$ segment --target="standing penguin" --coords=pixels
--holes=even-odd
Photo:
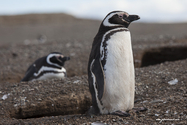
[[[70,60],[70,57],[64,57],[61,53],[57,52],[53,52],[48,55],[38,59],[28,68],[24,77],[21,81],[27,81],[42,80],[56,78],[60,78],[62,79],[66,77],[66,68],[65,70],[64,65],[65,61]]]
[[[108,14],[104,19],[101,24],[98,32],[94,39],[88,65],[88,79],[90,92],[92,96],[92,107],[89,111],[89,114],[112,114],[122,116],[126,116],[130,115],[125,111],[132,109],[134,107],[135,81],[134,64],[133,60],[133,56],[131,44],[131,37],[130,32],[128,28],[129,24],[133,21],[140,19],[139,15],[129,15],[128,13],[121,11],[113,11]]]

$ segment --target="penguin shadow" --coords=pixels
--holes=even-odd
[[[131,116],[131,113],[137,113],[137,114],[141,112],[143,112],[149,110],[145,107],[143,106],[141,107],[135,107],[130,110],[124,111],[118,110],[114,112],[106,114],[104,115],[113,115],[123,117],[127,117]],[[102,115],[104,114],[100,114],[99,111],[98,111],[91,106],[86,112],[85,114],[88,116],[98,115]],[[135,103],[136,103],[140,101],[141,100],[135,100],[134,104]]]

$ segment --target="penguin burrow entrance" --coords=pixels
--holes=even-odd
[[[176,46],[174,47],[166,47],[150,49],[144,52],[144,55],[143,53],[141,61],[141,66],[139,67],[146,67],[146,66],[159,64],[167,61],[173,61],[185,59],[187,58],[187,46]]]

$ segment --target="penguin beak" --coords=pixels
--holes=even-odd
[[[129,22],[129,23],[139,19],[141,18],[137,15],[129,15],[125,20]]]
[[[69,58],[71,57],[61,57],[60,55],[59,60],[61,60],[63,62],[71,59]]]
[[[66,61],[71,59],[69,58],[71,57],[63,57],[66,58]]]

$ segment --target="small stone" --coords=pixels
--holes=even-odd
[[[19,104],[14,104],[14,107],[17,107],[18,105]]]
[[[138,115],[141,117],[145,117],[145,115],[143,114]]]
[[[98,122],[94,122],[90,124],[92,125],[104,125],[104,123],[100,122],[96,121]]]
[[[183,113],[184,112],[180,113],[180,116],[184,115],[183,114]]]
[[[8,98],[8,94],[4,94],[6,95],[2,95],[4,96],[0,99],[5,100]]]
[[[166,113],[169,113],[169,110],[167,110]]]
[[[114,122],[117,120],[113,119],[111,120]]]
[[[149,101],[146,100],[144,101],[143,102],[143,103],[147,103]]]
[[[119,118],[119,121],[122,122],[123,122],[123,119]]]
[[[162,100],[155,100],[151,101],[151,103],[160,103],[164,101]]]
[[[40,101],[43,99],[39,98],[37,99]]]
[[[168,82],[169,85],[174,85],[178,83],[178,79],[175,78],[175,79]]]
[[[165,100],[163,103],[167,103]]]
[[[73,82],[74,84],[79,83],[80,80],[77,80]]]

